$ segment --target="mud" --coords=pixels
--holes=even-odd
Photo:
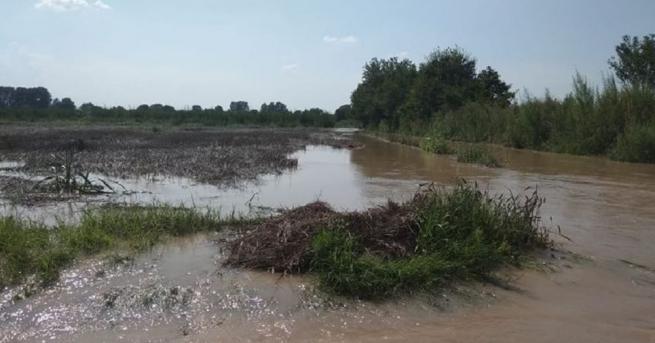
[[[33,175],[46,175],[61,165],[65,153],[75,150],[74,163],[85,173],[95,173],[117,178],[171,176],[183,177],[196,181],[215,185],[234,186],[244,181],[252,181],[262,174],[278,174],[297,167],[297,160],[289,157],[291,153],[307,146],[321,144],[336,147],[354,147],[352,143],[331,131],[252,129],[217,130],[211,129],[168,129],[163,131],[155,130],[116,128],[55,128],[47,129],[16,127],[1,127],[0,132],[0,160],[17,162],[13,169],[10,163],[4,168]]]

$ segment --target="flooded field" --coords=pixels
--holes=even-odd
[[[169,165],[169,175],[134,176],[131,172],[94,174],[120,182],[130,192],[78,198],[65,201],[24,204],[4,199],[3,212],[53,223],[58,219],[73,220],[85,207],[107,202],[148,204],[161,203],[217,209],[224,213],[257,214],[281,207],[293,207],[320,199],[340,210],[364,209],[391,200],[408,200],[422,183],[454,184],[461,178],[476,181],[493,192],[523,192],[526,187],[537,187],[547,201],[541,211],[547,225],[556,233],[558,225],[568,239],[554,235],[562,252],[539,260],[544,266],[520,271],[508,271],[512,287],[504,289],[490,285],[462,285],[444,291],[440,299],[409,298],[380,303],[364,302],[328,297],[314,289],[312,278],[229,269],[221,265],[226,256],[224,234],[204,234],[164,244],[137,258],[99,258],[81,262],[65,272],[60,281],[49,289],[24,300],[15,301],[16,289],[5,289],[0,300],[0,342],[108,342],[112,341],[143,342],[361,341],[474,342],[574,341],[579,342],[655,342],[655,317],[655,166],[617,163],[603,159],[494,148],[505,168],[493,169],[458,163],[451,157],[428,154],[417,149],[362,136],[339,133],[348,145],[329,144],[333,139],[299,137],[300,143],[285,144],[279,161],[298,161],[293,167],[260,169],[237,185],[204,178],[212,169],[200,174]],[[2,177],[15,177],[41,171],[37,162],[24,161],[35,169],[24,171],[19,154],[5,154]]]

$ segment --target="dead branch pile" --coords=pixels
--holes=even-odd
[[[284,212],[247,228],[249,232],[231,243],[231,252],[226,262],[229,265],[257,269],[263,269],[281,272],[301,272],[307,270],[311,249],[312,239],[320,230],[336,228],[346,230],[357,236],[369,251],[379,256],[400,257],[412,253],[416,244],[415,213],[412,209],[417,199],[402,205],[391,202],[383,206],[360,212],[338,213],[322,202],[316,202]]]

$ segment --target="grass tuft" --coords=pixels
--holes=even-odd
[[[290,272],[309,272],[317,274],[321,288],[336,294],[371,299],[378,299],[410,292],[434,290],[450,281],[459,279],[488,280],[496,269],[505,264],[519,265],[533,250],[549,247],[550,243],[547,232],[541,224],[538,212],[543,200],[536,192],[524,198],[516,196],[492,196],[479,189],[477,185],[463,182],[451,190],[432,187],[416,195],[413,200],[402,204],[391,203],[362,212],[338,213],[320,203],[316,203],[294,209],[275,217],[267,219],[250,228],[249,233],[233,242],[228,263],[236,266]]]
[[[488,149],[475,145],[468,146],[458,149],[456,153],[458,162],[466,163],[479,164],[492,168],[496,168],[501,167],[500,163],[496,158]]]
[[[441,136],[427,136],[422,138],[419,144],[420,148],[425,151],[436,154],[452,154],[453,150],[449,146],[446,140]]]
[[[48,284],[58,279],[59,271],[69,265],[77,258],[103,252],[111,249],[126,248],[138,251],[149,248],[166,237],[187,235],[194,233],[219,230],[225,222],[218,215],[211,213],[204,214],[187,208],[161,206],[153,207],[131,206],[108,206],[89,211],[84,214],[79,224],[72,225],[60,224],[52,229],[36,223],[18,220],[12,217],[0,218],[0,286],[10,285],[22,282],[29,276],[34,275],[44,284]]]

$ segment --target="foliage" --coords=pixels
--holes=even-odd
[[[140,106],[135,109],[127,109],[120,107],[104,108],[88,103],[82,105],[76,110],[52,106],[47,108],[0,108],[0,121],[13,122],[32,122],[59,121],[94,124],[121,124],[138,125],[147,124],[180,125],[229,126],[261,126],[294,127],[300,126],[313,127],[334,127],[335,119],[333,115],[320,109],[312,109],[290,112],[271,112],[249,111],[245,112],[225,111],[219,106],[213,109],[192,108],[191,110],[177,110],[170,106],[157,104]]]
[[[634,162],[652,162],[651,152],[652,128],[655,124],[655,88],[653,82],[655,34],[640,39],[625,37],[623,42],[617,46],[617,57],[609,61],[624,85],[619,87],[613,77],[606,77],[600,87],[591,86],[586,78],[576,73],[573,78],[572,91],[562,99],[553,98],[548,92],[540,99],[526,94],[520,103],[511,103],[514,94],[493,69],[488,68],[475,74],[475,59],[457,49],[437,50],[419,69],[406,102],[391,115],[379,116],[367,125],[367,129],[380,132],[399,141],[408,140],[400,137],[419,136],[428,137],[441,136],[447,140],[496,143],[516,147],[576,154],[605,155],[618,160]],[[485,155],[463,150],[461,160],[475,160],[481,157],[487,163],[494,164]],[[374,108],[373,113],[385,113]],[[383,94],[374,92],[374,98]],[[353,107],[356,117],[359,110]],[[427,137],[422,144],[428,145]]]
[[[521,201],[518,196],[491,196],[474,185],[460,183],[454,190],[429,193],[416,204],[416,234],[415,247],[410,255],[394,257],[377,254],[368,249],[364,239],[349,229],[347,225],[324,229],[313,238],[312,247],[311,270],[319,275],[320,285],[330,291],[343,295],[376,299],[414,291],[431,291],[449,281],[456,279],[486,280],[495,269],[504,264],[518,264],[525,255],[534,249],[548,247],[549,237],[539,223],[538,211],[543,200],[535,193]]]
[[[611,153],[611,157],[617,160],[631,162],[636,162],[655,163],[655,125],[651,124],[650,126],[641,126],[631,127],[626,130],[626,133],[620,136],[616,146]]]
[[[452,152],[446,140],[442,136],[438,135],[427,135],[420,140],[419,147],[424,151],[437,154],[451,154]]]
[[[48,90],[42,87],[29,88],[17,87],[19,88],[7,87],[0,87],[0,108],[47,108],[51,103],[51,96]]]
[[[352,108],[355,118],[365,125],[376,125],[382,121],[390,121],[395,128],[398,124],[396,112],[405,101],[417,74],[416,67],[409,59],[399,60],[395,57],[387,60],[374,59],[365,65],[362,80],[351,96]]]
[[[456,153],[458,162],[467,163],[479,164],[483,165],[487,167],[495,168],[501,166],[496,158],[489,150],[484,148],[477,145],[471,145],[458,149]]]
[[[655,34],[644,35],[641,39],[638,37],[631,37],[627,35],[623,37],[623,41],[616,47],[616,52],[617,56],[612,58],[609,63],[620,80],[634,87],[646,87],[655,88]]]
[[[268,104],[262,104],[260,110],[261,113],[290,113],[286,105],[280,102],[272,102]]]
[[[347,105],[343,105],[338,108],[335,112],[335,119],[338,121],[353,120],[352,113],[352,106],[348,104]]]
[[[39,224],[19,220],[12,217],[0,217],[0,286],[18,283],[35,274],[44,284],[54,281],[58,278],[59,271],[81,256],[98,253],[112,249],[124,247],[140,250],[147,248],[158,242],[165,236],[179,236],[199,232],[219,230],[225,222],[213,213],[202,214],[191,209],[172,207],[108,206],[84,214],[79,224],[73,225],[60,224],[52,229]]]
[[[395,58],[384,60],[373,59],[365,65],[362,81],[351,96],[353,116],[369,128],[383,126],[391,130],[418,131],[431,120],[434,114],[457,109],[471,101],[475,101],[500,107],[507,107],[515,95],[510,90],[510,86],[501,80],[499,74],[489,66],[477,74],[475,59],[456,47],[442,50],[437,50],[418,68],[409,60],[400,61]]]
[[[250,111],[248,102],[244,101],[234,101],[230,103],[230,111],[235,112],[246,112]]]

